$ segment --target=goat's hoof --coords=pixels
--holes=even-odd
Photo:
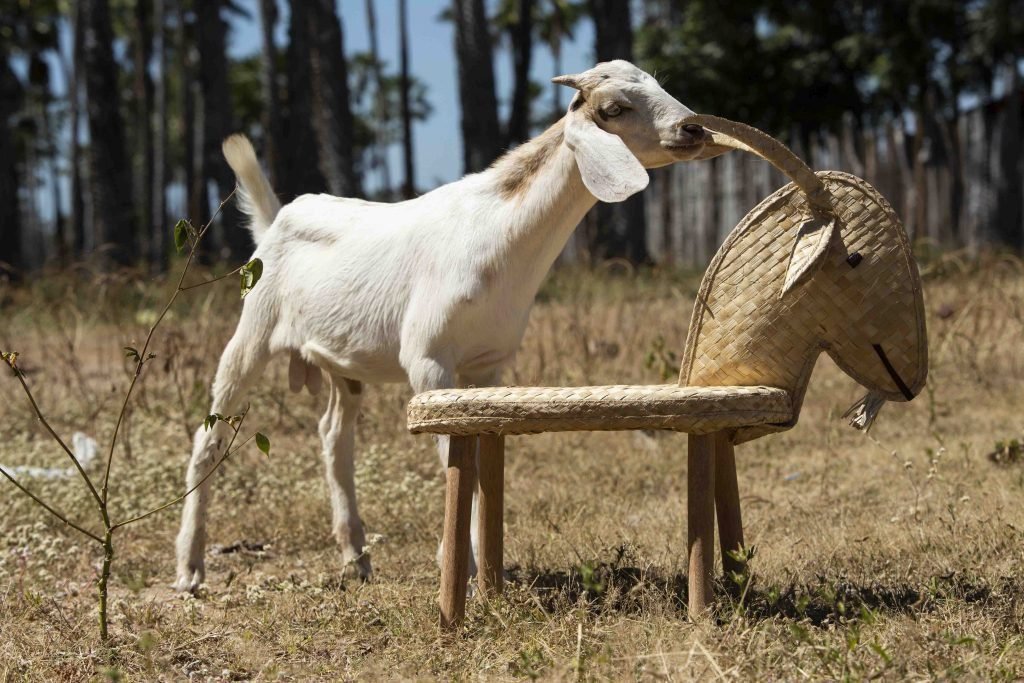
[[[365,552],[357,556],[346,560],[343,569],[343,578],[348,579],[358,579],[362,582],[368,582],[372,577],[372,567],[369,555]]]
[[[198,592],[203,583],[205,571],[201,568],[190,568],[183,570],[179,570],[177,579],[172,587],[175,591],[181,593],[188,592],[194,594]]]

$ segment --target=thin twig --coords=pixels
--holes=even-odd
[[[61,447],[71,460],[96,501],[102,509],[104,503],[90,478],[72,451],[52,427],[42,413],[24,377],[24,373],[12,363],[11,368],[22,387],[32,407],[36,417],[52,437]]]
[[[183,291],[182,284],[193,260],[201,240],[208,230],[214,220],[226,204],[236,194],[234,189],[222,201],[207,223],[197,235],[192,245],[173,294],[154,323],[150,328],[143,347],[139,353],[134,374],[124,399],[112,436],[104,476],[102,490],[102,499],[105,504],[107,499],[109,478],[119,431],[135,386],[141,374],[143,366],[146,361],[148,349],[156,330],[174,303],[179,293]]]
[[[99,543],[103,544],[103,540],[97,535],[72,522],[64,515],[47,504],[20,483],[2,467],[0,467],[0,473],[25,494],[35,502],[60,520],[66,525],[76,530]]]
[[[248,405],[246,409],[242,414],[237,428],[234,428],[234,433],[223,455],[206,474],[200,481],[180,496],[158,507],[122,522],[117,523],[111,526],[111,531],[142,520],[177,504],[183,501],[203,484],[212,475],[229,456],[241,449],[255,437],[255,433],[247,438],[236,449],[232,450],[233,445],[243,424],[249,409]]]
[[[233,275],[237,275],[241,269],[245,267],[246,263],[235,269],[217,277],[186,286],[181,287],[179,291],[186,291],[213,283],[227,278]]]

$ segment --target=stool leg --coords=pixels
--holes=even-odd
[[[475,437],[465,436],[451,436],[449,440],[448,463],[446,474],[446,494],[440,597],[440,623],[442,628],[451,630],[459,626],[464,618],[468,576],[468,565],[471,548],[472,503],[473,493],[476,486]]]
[[[714,567],[714,498],[715,492],[714,435],[688,435],[688,541],[689,561],[688,572],[689,594],[689,615],[692,622],[703,619],[712,600],[712,578]]]
[[[479,531],[478,558],[478,586],[482,595],[499,595],[503,590],[503,496],[504,474],[504,436],[485,434],[479,437],[479,487],[477,524]]]
[[[741,511],[735,463],[734,447],[728,435],[724,432],[718,432],[715,436],[715,499],[723,568],[726,573],[743,571],[743,564],[730,557],[729,553],[740,549],[744,545]]]

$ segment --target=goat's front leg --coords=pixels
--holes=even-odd
[[[327,480],[333,515],[333,532],[340,546],[346,571],[353,570],[362,579],[369,579],[372,570],[369,556],[365,551],[365,536],[362,522],[358,512],[354,479],[354,447],[356,422],[361,406],[363,385],[359,382],[332,375],[330,379],[330,390],[327,410],[320,421],[319,429],[322,440]]]

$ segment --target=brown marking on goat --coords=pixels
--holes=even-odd
[[[526,190],[533,179],[551,158],[562,143],[564,136],[564,119],[555,123],[542,134],[512,150],[501,157],[492,166],[498,173],[497,184],[501,198],[512,199]]]

